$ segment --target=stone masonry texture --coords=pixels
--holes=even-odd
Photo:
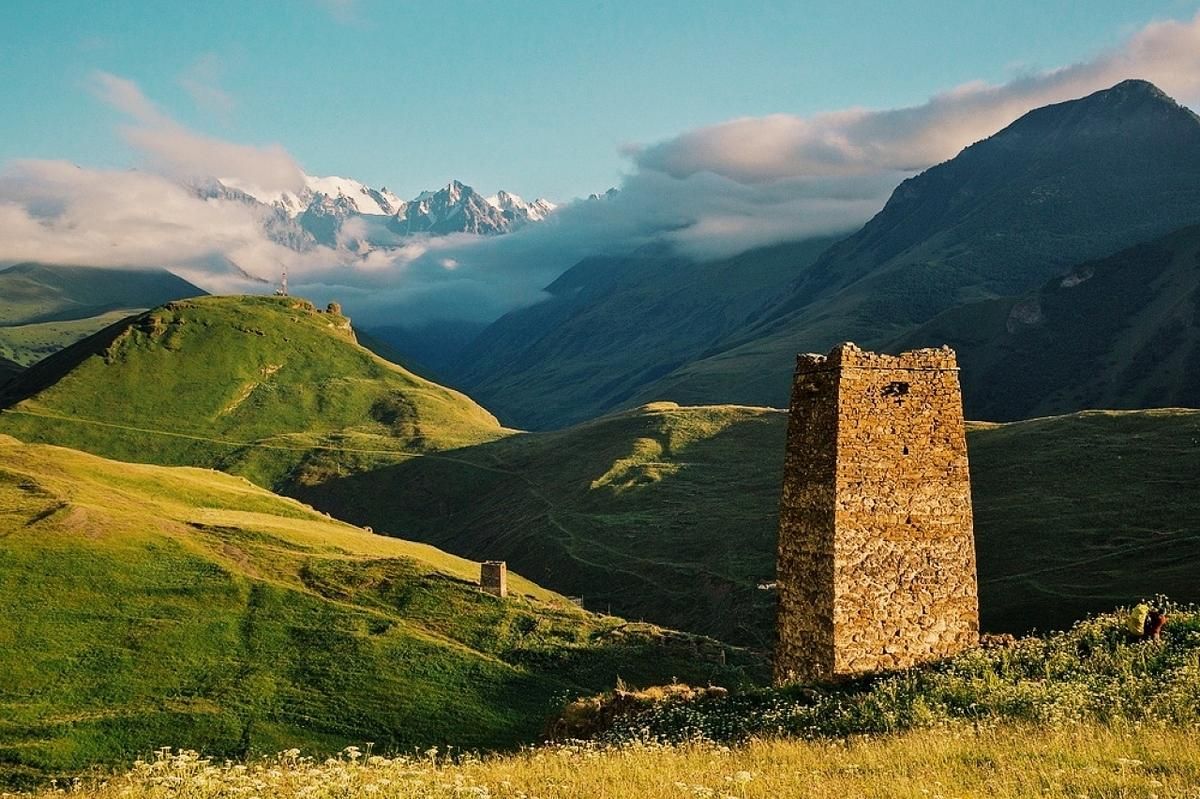
[[[485,592],[500,597],[506,597],[508,592],[507,579],[507,566],[505,561],[486,561],[481,564],[480,587]]]
[[[965,429],[955,353],[948,348],[918,350],[893,356],[868,353],[847,342],[826,355],[798,355],[791,399],[778,546],[777,581],[779,595],[775,672],[776,682],[829,680],[906,667],[951,656],[978,643],[978,595]]]

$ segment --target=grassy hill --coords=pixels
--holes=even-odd
[[[754,661],[710,642],[586,613],[561,597],[512,574],[507,601],[477,592],[478,565],[423,545],[362,531],[228,475],[206,470],[128,464],[0,436],[0,675],[0,780],[16,784],[27,778],[130,760],[165,744],[199,748],[220,757],[297,747],[320,752],[373,740],[380,749],[441,745],[495,747],[536,740],[547,716],[570,695],[609,688],[619,676],[641,682],[681,678],[738,680],[738,663],[754,670]]]
[[[600,742],[571,741],[481,758],[457,758],[440,753],[403,757],[365,757],[357,748],[325,762],[289,753],[244,763],[227,763],[192,752],[166,752],[126,773],[85,780],[79,788],[98,799],[148,799],[168,793],[187,796],[265,795],[282,799],[312,799],[372,795],[389,799],[548,796],[576,799],[665,799],[682,796],[822,799],[959,796],[1068,799],[1093,796],[1191,799],[1200,780],[1200,750],[1194,739],[1200,708],[1196,679],[1200,618],[1195,610],[1174,609],[1160,642],[1129,642],[1117,614],[1084,620],[1065,633],[970,651],[939,665],[840,685],[723,692],[695,691],[679,684],[642,691],[617,691],[571,704],[564,718],[599,722]],[[58,795],[46,788],[37,799]]]
[[[966,411],[973,418],[1004,420],[1089,408],[1126,408],[1200,405],[1200,227],[1193,226],[1100,260],[1085,263],[1025,295],[967,304],[946,312],[888,346],[889,351],[946,343],[954,347],[965,367],[962,373]]]
[[[774,579],[775,539],[786,421],[783,411],[733,406],[683,408],[663,402],[556,432],[519,435],[451,452],[443,459],[424,458],[304,488],[300,496],[340,517],[384,531],[396,531],[472,557],[502,557],[539,583],[583,597],[587,606],[765,648],[772,643],[774,593],[757,587]],[[1085,614],[1159,592],[1184,600],[1200,600],[1194,573],[1200,558],[1200,511],[1194,479],[1200,469],[1200,410],[1112,413],[1095,412],[1002,425],[974,425],[969,434],[984,627],[997,632],[1064,626]]]
[[[174,300],[207,294],[203,290],[165,270],[136,270],[23,263],[0,270],[0,358],[28,366],[136,312]]]
[[[64,445],[123,460],[213,467],[240,474],[268,488],[316,480],[332,472],[493,439],[505,434],[492,415],[463,395],[430,382],[384,360],[358,345],[346,317],[319,311],[302,299],[273,297],[205,297],[173,303],[113,325],[43,361],[0,389],[0,430],[25,440]]]

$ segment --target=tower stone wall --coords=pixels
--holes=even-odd
[[[480,587],[483,591],[502,598],[507,596],[508,591],[507,578],[507,565],[505,561],[486,561],[481,563]]]
[[[864,352],[852,344],[839,345],[827,355],[799,355],[792,392],[779,531],[777,575],[779,598],[775,667],[776,681],[821,680],[902,668],[952,655],[978,642],[978,598],[965,430],[955,354],[948,348],[919,350],[892,356]]]

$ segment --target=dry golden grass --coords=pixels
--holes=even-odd
[[[1110,797],[1200,797],[1200,748],[1193,728],[1115,728],[1085,725],[1051,730],[1020,726],[978,731],[928,731],[870,739],[822,742],[765,739],[734,748],[698,744],[672,747],[635,745],[606,750],[584,745],[534,749],[510,756],[450,758],[434,750],[411,757],[387,758],[348,749],[340,758],[319,762],[301,757],[296,750],[249,764],[212,763],[189,753],[166,755],[115,778],[44,790],[34,799],[46,799],[56,792],[106,799],[206,799],[219,797],[331,799],[335,797],[499,797],[555,799],[642,799],[792,797],[840,799],[896,797],[1065,797],[1072,799]]]

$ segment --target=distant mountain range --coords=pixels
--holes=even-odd
[[[376,189],[350,178],[304,176],[305,187],[298,192],[265,193],[232,180],[210,181],[194,187],[201,196],[244,202],[262,208],[265,229],[274,240],[301,252],[319,244],[357,251],[400,245],[404,239],[415,234],[444,235],[455,233],[500,235],[543,220],[556,209],[556,204],[541,198],[528,202],[516,194],[505,191],[486,197],[456,179],[437,191],[425,191],[407,202],[384,187]]]
[[[1130,80],[1087,97],[1031,111],[998,133],[898,186],[884,208],[860,230],[815,254],[808,243],[763,249],[705,264],[663,256],[583,261],[548,288],[548,301],[510,313],[484,330],[455,362],[440,366],[448,379],[500,413],[507,423],[538,428],[561,426],[605,410],[661,399],[697,405],[718,402],[784,406],[796,352],[824,351],[837,341],[852,340],[872,349],[899,346],[924,325],[955,309],[1028,293],[1081,265],[1200,222],[1200,118],[1145,81]],[[1014,383],[979,387],[969,375],[975,364],[996,361],[1000,355],[972,350],[962,356],[969,409],[1013,415],[981,397],[1037,389],[1010,369]],[[1200,398],[1182,389],[1195,378],[1177,378],[1178,391],[1141,390],[1102,393],[1108,402],[1125,407],[1158,400],[1199,404]],[[1073,411],[1102,396],[1067,392],[1054,401],[1040,395],[1021,399],[1022,407]],[[1190,334],[1178,338],[1177,369],[1194,372],[1200,359]],[[1107,337],[1128,320],[1122,314],[1093,317],[1088,337]],[[1078,358],[1092,345],[1077,337],[1055,349],[1062,360]],[[1117,292],[1126,281],[1112,276],[1091,285]],[[1107,363],[1095,380],[1114,378],[1123,365]],[[1185,262],[1172,269],[1184,284]],[[1108,274],[1122,268],[1116,263],[1099,271]]]

